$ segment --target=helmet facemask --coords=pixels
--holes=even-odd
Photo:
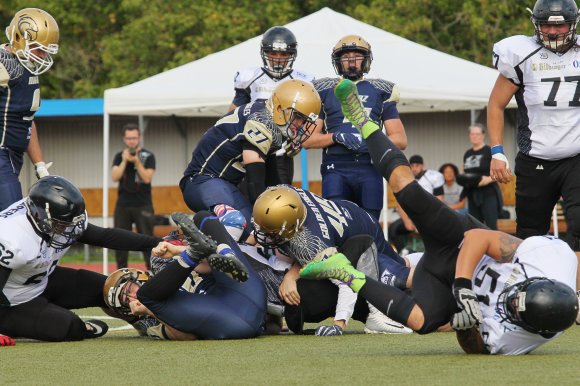
[[[315,127],[318,116],[312,112],[308,117],[295,109],[295,101],[292,106],[279,112],[285,123],[281,125],[277,125],[281,131],[283,136],[290,142],[292,142],[295,146],[299,146],[307,140],[311,135]]]
[[[269,232],[261,229],[259,225],[252,219],[252,224],[254,229],[253,233],[256,240],[259,244],[265,247],[276,247],[281,245],[289,241],[293,237],[287,238],[282,235],[289,233],[293,236],[297,232],[292,230],[292,232],[288,230],[288,224],[285,220],[278,232]],[[301,224],[297,223],[295,229],[298,229]]]

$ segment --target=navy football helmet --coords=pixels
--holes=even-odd
[[[28,209],[28,217],[35,229],[49,245],[55,248],[64,248],[70,246],[83,234],[86,219],[85,202],[79,189],[66,179],[59,176],[47,176],[37,181],[31,188],[25,203]]]
[[[533,10],[527,10],[532,13],[531,20],[535,29],[535,33],[538,43],[542,45],[549,50],[558,53],[564,53],[575,44],[577,39],[576,32],[577,26],[579,19],[578,8],[574,0],[538,0],[534,6]],[[549,34],[541,31],[541,25],[560,25],[567,23],[570,27],[568,32],[557,34]]]
[[[530,332],[545,335],[551,335],[565,330],[573,324],[578,314],[578,299],[574,290],[561,282],[540,277],[533,277],[505,288],[499,296],[496,311],[506,320]]]

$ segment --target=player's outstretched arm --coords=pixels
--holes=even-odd
[[[489,351],[485,347],[483,340],[477,328],[472,328],[467,330],[460,330],[456,331],[456,336],[459,344],[466,354],[489,354]]]

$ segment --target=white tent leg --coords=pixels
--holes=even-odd
[[[109,176],[109,145],[110,123],[110,117],[108,113],[104,113],[103,138],[103,191],[102,224],[104,228],[108,227],[108,212],[109,205],[108,198]],[[103,274],[108,276],[108,249],[103,247]]]

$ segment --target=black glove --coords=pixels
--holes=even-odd
[[[350,150],[356,150],[360,148],[362,144],[362,140],[361,140],[360,136],[352,133],[347,133],[335,132],[332,136],[333,141],[337,144],[340,144]]]
[[[453,294],[460,309],[460,311],[454,314],[451,321],[452,327],[456,330],[466,330],[474,327],[482,323],[483,319],[477,296],[473,291],[471,280],[464,278],[456,278],[453,287]]]
[[[341,336],[343,332],[342,328],[336,325],[329,326],[325,325],[321,326],[319,326],[315,331],[315,335],[318,336]]]

